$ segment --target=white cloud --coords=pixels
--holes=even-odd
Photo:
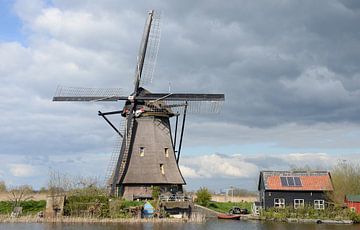
[[[183,176],[183,177],[188,178],[200,178],[201,176],[193,169],[184,165],[180,165],[179,167]]]
[[[210,155],[206,155],[195,157],[189,158],[185,158],[181,160],[182,168],[186,169],[185,170],[185,176],[189,176],[189,178],[194,178],[198,177],[207,178],[220,178],[224,177],[235,178],[246,178],[252,175],[257,172],[257,168],[254,164],[243,161],[241,158],[230,156],[223,156],[216,154],[212,154]]]
[[[36,170],[32,165],[26,164],[10,164],[9,166],[11,174],[16,177],[31,177],[37,174]]]
[[[192,157],[183,157],[181,160],[181,164],[180,168],[183,174],[186,179],[199,178],[222,178],[245,179],[257,177],[261,170],[289,170],[299,168],[308,168],[315,170],[331,170],[334,165],[340,160],[350,160],[355,163],[353,155],[344,155],[339,158],[339,156],[330,155],[326,153],[288,153],[290,154],[271,155],[267,154],[245,155],[238,154],[230,155],[211,154]],[[359,162],[360,160],[355,161]]]

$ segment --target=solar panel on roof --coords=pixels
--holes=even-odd
[[[300,178],[301,177],[294,177],[295,185],[296,186],[302,186],[302,184]]]
[[[288,186],[294,186],[295,185],[294,178],[295,177],[287,177]]]
[[[283,186],[288,186],[288,184],[286,178],[287,177],[280,177],[282,187]]]

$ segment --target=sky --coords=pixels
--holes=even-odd
[[[114,132],[97,114],[97,110],[108,111],[122,108],[122,103],[54,103],[52,98],[58,85],[90,87],[120,87],[126,96],[132,89],[138,49],[148,10],[153,9],[161,12],[161,41],[153,83],[145,87],[153,92],[168,92],[171,84],[170,92],[224,93],[226,99],[219,114],[189,114],[187,118],[180,167],[187,182],[186,189],[193,190],[205,185],[215,191],[233,186],[256,191],[259,170],[287,170],[305,167],[324,170],[329,170],[340,161],[359,162],[360,140],[360,1],[354,0],[256,0],[228,0],[170,1],[162,0],[144,1],[24,0],[18,1],[0,0],[0,143],[0,178],[10,186],[29,184],[35,188],[46,187],[49,171],[59,171],[67,174],[103,178],[117,137]],[[113,116],[114,123],[119,123],[121,119]]]

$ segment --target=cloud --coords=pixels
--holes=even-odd
[[[224,178],[241,179],[256,178],[261,170],[289,170],[301,168],[309,168],[315,170],[321,169],[322,170],[330,170],[339,160],[350,159],[354,156],[350,155],[346,155],[341,157],[330,155],[326,153],[290,153],[288,154],[280,154],[276,155],[262,154],[250,155],[236,154],[232,155],[214,154],[208,154],[200,156],[183,157],[180,168],[185,178],[211,178],[215,179]]]
[[[179,167],[183,176],[187,178],[200,178],[201,176],[193,169],[189,167],[182,165],[179,166]]]
[[[97,115],[98,110],[104,111],[117,110],[122,107],[123,103],[52,103],[51,99],[57,85],[93,87],[122,87],[125,95],[132,90],[136,57],[147,10],[153,8],[161,9],[163,13],[162,37],[153,85],[147,86],[153,92],[167,92],[170,81],[172,92],[226,93],[226,101],[220,115],[189,114],[186,124],[184,142],[184,156],[206,152],[211,155],[198,158],[202,163],[182,165],[185,176],[204,180],[217,175],[223,178],[246,178],[257,169],[270,168],[280,162],[278,168],[289,168],[289,161],[300,162],[302,152],[337,154],[359,153],[360,122],[359,115],[360,69],[358,64],[360,59],[358,24],[360,13],[356,1],[318,1],[314,3],[291,1],[260,2],[250,0],[229,2],[225,4],[217,0],[192,2],[188,0],[176,2],[162,1],[111,1],[95,2],[72,0],[38,1],[16,1],[13,8],[21,23],[22,40],[0,41],[0,95],[2,99],[0,110],[3,118],[0,122],[0,156],[5,164],[26,164],[24,155],[33,160],[33,166],[53,166],[60,162],[65,165],[74,164],[67,170],[96,169],[83,163],[90,157],[88,164],[93,164],[99,153],[104,157],[111,152],[113,132]],[[198,149],[215,149],[230,158],[215,155]],[[246,154],[254,154],[253,158],[233,155],[239,152]],[[327,162],[327,156],[318,156],[318,162]],[[113,117],[115,123],[120,123],[120,117]],[[11,175],[5,173],[4,177],[10,180]],[[296,152],[301,155],[283,155]],[[265,152],[272,156],[260,155]]]
[[[18,177],[31,177],[37,174],[37,173],[34,167],[30,165],[26,164],[11,164],[10,166],[9,164],[10,171],[13,176]]]
[[[210,155],[206,155],[195,157],[190,158],[192,159],[186,158],[182,159],[182,163],[181,169],[185,169],[183,173],[185,177],[194,178],[224,178],[245,178],[249,177],[257,172],[257,168],[254,164],[246,162],[239,158],[235,157],[227,156],[223,156],[216,154],[212,154]]]

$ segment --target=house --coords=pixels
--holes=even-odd
[[[330,173],[326,171],[261,171],[259,176],[258,187],[261,208],[265,209],[270,208],[278,208],[291,207],[295,208],[304,207],[305,205],[314,207],[316,209],[324,209],[327,198],[327,193],[332,192],[333,191],[333,187]]]
[[[357,213],[360,213],[360,195],[346,195],[345,198],[345,203],[347,206],[349,208]]]

